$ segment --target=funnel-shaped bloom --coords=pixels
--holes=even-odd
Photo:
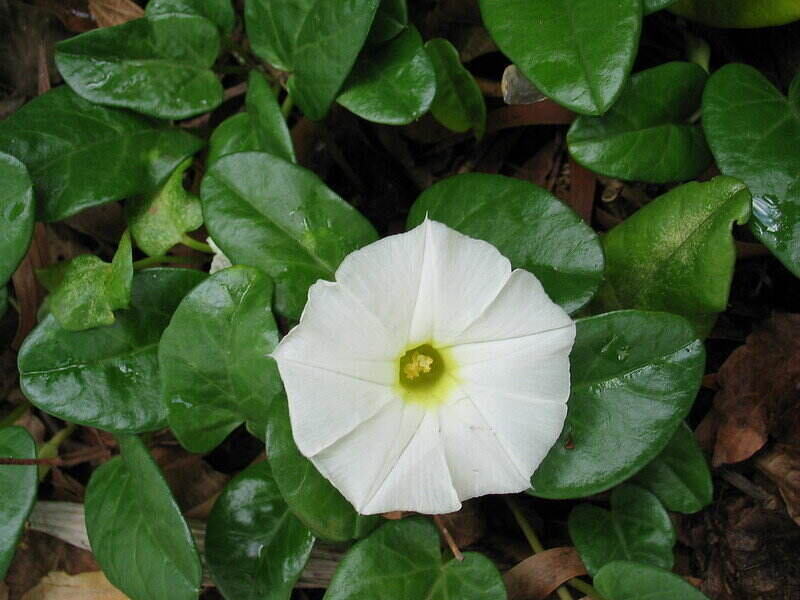
[[[312,286],[300,322],[280,343],[274,354],[287,392],[293,433],[299,449],[363,515],[399,510],[436,514],[456,511],[465,499],[491,493],[514,493],[530,487],[530,477],[562,432],[570,386],[569,357],[576,329],[569,316],[547,296],[537,278],[525,270],[511,270],[510,263],[492,245],[461,234],[437,222],[427,220],[412,231],[383,239],[347,256],[336,272],[336,282],[319,281]]]

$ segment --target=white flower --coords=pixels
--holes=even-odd
[[[274,354],[287,392],[293,433],[299,449],[363,515],[400,510],[439,514],[458,510],[465,499],[491,493],[515,493],[530,487],[530,477],[560,435],[566,415],[570,384],[568,356],[574,340],[575,325],[567,314],[547,296],[537,278],[524,270],[514,270],[493,245],[463,235],[440,223],[427,220],[412,231],[382,239],[347,256],[336,272],[336,282],[318,281],[311,288],[300,322],[280,343]]]
[[[213,274],[216,272],[232,266],[232,262],[230,260],[215,243],[211,237],[207,237],[206,242],[214,252],[211,264],[209,270],[209,274]]]

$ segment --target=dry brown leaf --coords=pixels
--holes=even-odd
[[[487,118],[487,132],[492,133],[504,129],[532,125],[559,125],[570,124],[575,118],[575,114],[550,100],[546,100],[535,104],[515,105],[505,106],[491,111]]]
[[[38,585],[26,593],[20,600],[127,600],[129,599],[109,582],[101,571],[87,572],[76,575],[70,575],[61,571],[54,571],[42,578]]]
[[[144,11],[141,7],[131,0],[89,0],[89,8],[99,27],[108,27],[118,25],[144,16]]]
[[[570,170],[569,188],[564,201],[581,216],[586,223],[591,223],[597,180],[593,172],[586,169],[570,158],[569,161]]]
[[[769,453],[759,457],[756,461],[756,466],[776,484],[786,504],[787,511],[795,522],[800,526],[800,449],[781,444],[777,444]]]
[[[228,481],[229,477],[215,470],[199,455],[189,454],[180,447],[162,447],[153,448],[154,458],[161,468],[164,476],[172,491],[181,510],[191,514],[193,518],[202,518],[208,515],[201,512],[200,507],[210,508],[208,501],[219,493]]]
[[[542,600],[571,578],[586,574],[586,569],[574,547],[560,547],[550,549],[529,557],[512,568],[504,574],[504,579],[508,592],[508,600]]]

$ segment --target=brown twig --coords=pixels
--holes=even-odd
[[[59,466],[63,466],[63,460],[57,457],[53,458],[40,458],[30,459],[6,457],[0,457],[0,465],[12,465],[21,466],[38,465]]]
[[[439,515],[434,515],[433,519],[440,532],[454,556],[458,561],[463,561],[464,557],[451,534]]]

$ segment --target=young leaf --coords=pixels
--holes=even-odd
[[[36,498],[38,479],[36,466],[0,465],[0,540],[0,581],[4,578],[15,552],[17,543]],[[36,458],[36,445],[29,433],[23,427],[0,427],[0,457],[31,459]]]
[[[352,251],[377,239],[375,230],[364,217],[332,191],[314,173],[267,153],[248,152],[229,155],[220,159],[209,169],[202,183],[201,194],[206,225],[215,242],[234,263],[257,267],[272,277],[276,286],[275,308],[278,313],[297,321],[306,301],[308,288],[318,279],[332,279],[336,268],[344,257]]]
[[[623,484],[612,491],[610,501],[611,511],[587,503],[578,505],[570,513],[568,523],[570,536],[590,575],[595,575],[604,565],[616,560],[627,560],[639,562],[671,570],[674,560],[673,549],[676,539],[675,529],[666,511],[656,496],[641,487],[629,484]]]
[[[203,17],[216,24],[223,33],[231,35],[235,24],[235,14],[230,0],[150,0],[147,5],[146,12],[148,16],[152,16],[175,13],[193,15]]]
[[[786,98],[759,72],[750,66],[732,63],[723,67],[710,78],[703,99],[703,124],[712,152],[721,171],[745,182],[753,195],[751,230],[791,272],[800,277],[800,75],[796,76]]]
[[[380,516],[360,516],[352,506],[315,468],[311,462],[300,453],[293,439],[289,417],[288,404],[284,398],[273,400],[269,413],[266,440],[267,451],[274,479],[291,511],[319,538],[332,541],[346,541],[363,537],[380,523]]]
[[[781,25],[800,19],[800,5],[794,0],[737,0],[733,2],[729,0],[680,0],[670,7],[670,11],[681,16],[715,27],[730,28],[757,28]]]
[[[625,480],[645,466],[664,448],[691,407],[700,384],[705,364],[704,347],[687,321],[673,314],[636,311],[620,311],[577,321],[577,335],[570,359],[572,386],[567,418],[561,436],[533,476],[531,494],[555,499],[582,497],[604,491]]]
[[[163,255],[171,248],[180,242],[183,235],[202,226],[202,211],[199,198],[187,191],[183,185],[183,175],[192,162],[190,158],[178,166],[159,190],[133,199],[126,204],[126,215],[132,236],[141,250],[151,256]]]
[[[506,600],[506,590],[499,573],[493,563],[481,554],[470,552],[464,553],[463,562],[453,558],[446,560],[441,555],[439,537],[433,523],[421,517],[410,517],[395,521],[390,521],[351,548],[340,563],[325,595],[325,600],[373,600],[377,598],[417,598],[429,600],[467,599],[472,600]]]
[[[202,578],[202,566],[190,531],[161,473],[142,442],[136,436],[118,436],[121,455],[102,465],[94,471],[86,491],[85,506],[86,526],[93,553],[109,581],[133,599],[162,600],[197,600]]]
[[[408,24],[408,10],[406,0],[381,0],[372,25],[367,41],[371,44],[380,44],[394,38],[405,29]]]
[[[67,84],[78,94],[89,101],[110,106],[128,108],[144,114],[166,119],[182,119],[212,110],[223,101],[223,91],[220,82],[211,69],[219,51],[219,34],[213,23],[203,17],[184,14],[165,14],[133,20],[114,27],[99,28],[57,43],[55,58],[57,67]]]
[[[665,570],[655,567],[627,561],[615,561],[602,568],[594,579],[594,585],[603,596],[615,600],[641,600],[645,598],[649,600],[709,600],[706,596],[679,576]]]
[[[544,94],[577,113],[595,115],[604,114],[616,100],[628,76],[637,50],[641,26],[642,9],[641,0],[621,0],[609,3],[592,0],[480,0],[481,13],[491,36],[501,49]]]
[[[14,156],[27,165],[39,203],[37,218],[46,221],[61,220],[86,208],[153,190],[187,157],[195,153],[203,145],[200,140],[178,129],[161,126],[146,118],[124,111],[100,106],[82,99],[65,85],[37,97],[0,123],[0,150]]]
[[[273,284],[266,275],[251,267],[237,266],[216,273],[197,286],[181,301],[159,343],[158,357],[162,376],[163,397],[168,409],[169,424],[181,444],[191,452],[204,453],[213,449],[234,429],[246,420],[259,438],[264,436],[270,402],[282,392],[282,385],[274,360],[268,356],[278,343],[278,331],[270,309],[273,291]]]
[[[394,39],[378,47],[367,47],[361,54],[337,99],[338,103],[360,117],[373,122],[395,125],[407,124],[421,117],[430,107],[436,93],[436,76],[430,59],[424,49],[421,36],[415,27],[410,26]]]
[[[217,500],[209,517],[205,540],[206,556],[210,573],[219,590],[226,598],[238,600],[287,600],[309,557],[315,540],[310,531],[290,512],[272,476],[268,462],[262,462],[249,467],[230,482]]]
[[[4,287],[27,252],[33,232],[34,222],[34,201],[32,184],[26,168],[22,163],[12,156],[0,153],[0,180],[2,184],[0,191],[0,287]]]
[[[482,93],[471,73],[462,65],[457,49],[446,39],[436,38],[425,43],[425,49],[434,67],[436,78],[436,94],[430,109],[434,117],[445,126],[453,131],[462,132],[472,129],[478,139],[482,139],[486,126],[486,107]]]
[[[131,239],[127,230],[122,237],[118,248],[110,265],[94,255],[81,255],[69,261],[37,272],[38,279],[50,293],[48,304],[49,309],[63,328],[70,331],[80,331],[100,326],[113,324],[115,320],[114,310],[127,308],[130,302],[133,275]]]
[[[246,29],[254,52],[275,67],[292,73],[287,84],[292,97],[308,118],[318,120],[324,117],[339,91],[365,42],[380,0],[342,0],[336,1],[300,0],[290,3],[271,0],[248,0],[245,6]]]
[[[421,194],[410,211],[407,225],[409,229],[421,223],[426,215],[472,237],[485,240],[498,248],[503,255],[509,258],[514,268],[526,269],[538,277],[550,297],[569,312],[574,312],[587,303],[598,289],[603,276],[603,253],[598,236],[572,210],[542,188],[520,180],[497,175],[481,174],[462,174],[442,180]]]
[[[609,232],[603,239],[606,258],[605,281],[596,299],[598,309],[607,310],[630,308],[673,312],[688,318],[702,338],[708,334],[718,313],[726,309],[735,261],[735,249],[731,231],[732,224],[745,224],[750,216],[750,193],[742,183],[730,177],[720,176],[706,183],[691,182],[675,188],[656,199]]]
[[[166,408],[161,398],[157,356],[158,341],[172,314],[183,296],[204,278],[203,272],[187,269],[149,269],[134,275],[130,310],[118,311],[114,325],[78,332],[68,331],[60,326],[53,315],[48,315],[30,334],[20,350],[18,361],[22,391],[30,401],[42,410],[68,421],[120,433],[132,433],[160,429],[166,425]]]
[[[633,481],[647,488],[654,493],[668,510],[689,514],[700,510],[711,503],[713,495],[713,484],[708,464],[691,430],[687,425],[683,424],[677,430],[665,449],[637,474]]]
[[[571,127],[567,139],[570,153],[575,160],[594,172],[612,177],[656,183],[663,183],[693,179],[707,169],[713,161],[700,125],[690,123],[688,119],[699,110],[703,90],[707,77],[706,72],[696,64],[683,62],[671,62],[637,73],[631,77],[614,106],[602,117],[579,116]]]

